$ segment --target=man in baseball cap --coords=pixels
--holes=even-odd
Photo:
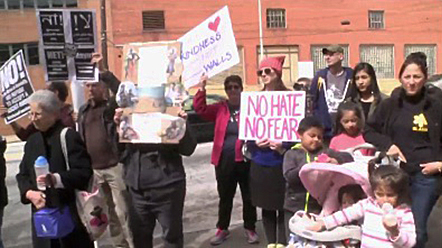
[[[344,49],[340,46],[336,44],[332,44],[321,49],[328,67],[318,71],[312,81],[310,92],[313,97],[313,114],[322,121],[325,128],[324,138],[326,142],[332,137],[333,131],[333,123],[335,123],[335,118],[338,106],[342,101],[348,97],[348,89],[353,72],[351,68],[341,66],[344,59]]]
[[[339,53],[344,54],[344,51],[342,47],[336,44],[332,44],[334,45],[331,45],[322,49],[322,53],[325,55],[326,54],[335,53]]]

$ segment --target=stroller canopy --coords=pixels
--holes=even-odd
[[[338,165],[326,163],[318,163],[314,162],[314,163],[307,164],[302,167],[299,173],[300,179],[307,190],[319,203],[323,207],[321,215],[329,215],[340,209],[340,206],[338,198],[338,192],[341,187],[350,184],[357,184],[361,186],[367,196],[372,196],[370,185],[368,179],[368,167],[366,163],[358,162],[347,163],[342,165]]]

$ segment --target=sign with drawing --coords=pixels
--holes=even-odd
[[[34,91],[26,66],[22,49],[14,55],[0,68],[0,77],[3,105],[8,109],[8,113],[5,119],[5,123],[8,124],[17,120],[25,115],[29,112],[29,105],[27,101],[28,98]]]
[[[183,83],[187,89],[197,84],[202,74],[208,75],[209,78],[239,63],[240,61],[229,13],[228,7],[225,6],[183,36],[178,41],[182,42],[182,53],[181,57],[183,62],[184,69],[182,77]]]
[[[260,140],[265,138],[276,141],[289,141],[296,142],[301,141],[297,132],[299,123],[305,117],[305,102],[306,96],[304,91],[268,91],[266,92],[242,92],[241,97],[239,139],[244,140]]]
[[[47,9],[37,9],[38,26],[40,34],[40,52],[46,72],[45,77],[46,81],[64,81],[68,80],[75,81],[98,81],[98,74],[93,66],[90,62],[93,53],[97,51],[96,24],[95,10]]]
[[[181,82],[181,75],[183,67],[180,59],[181,45],[178,41],[166,41],[164,42],[134,43],[127,44],[123,46],[124,61],[123,65],[121,78],[123,79],[116,96],[116,100],[119,106],[124,109],[122,119],[118,129],[120,137],[120,142],[127,143],[172,143],[176,144],[184,135],[186,128],[186,124],[185,120],[177,116],[182,101],[187,97],[187,93]]]

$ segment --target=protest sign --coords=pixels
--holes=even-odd
[[[164,41],[166,42],[134,43],[124,45],[123,50],[124,59],[123,68],[122,82],[117,93],[116,98],[118,105],[124,109],[123,114],[122,121],[118,129],[120,137],[120,142],[127,143],[172,143],[176,144],[184,135],[186,129],[185,120],[177,116],[182,100],[186,98],[187,94],[181,82],[182,65],[180,53],[181,51],[181,43],[174,41]]]
[[[5,119],[5,123],[9,124],[26,115],[29,111],[29,105],[27,101],[28,98],[34,91],[27,69],[25,64],[23,52],[21,49],[20,51],[13,55],[0,69],[0,80],[1,84],[3,105],[8,109],[8,113]]]
[[[47,9],[37,9],[38,26],[40,35],[40,52],[46,72],[45,77],[46,81],[64,81],[68,80],[75,81],[98,81],[98,75],[95,71],[94,65],[90,63],[93,53],[97,51],[96,26],[95,10]]]
[[[182,77],[183,82],[186,88],[190,88],[199,82],[200,77],[204,72],[209,78],[239,63],[240,61],[229,13],[228,7],[225,6],[207,19],[177,40],[182,42],[182,58],[184,69]]]
[[[304,61],[302,62],[298,62],[298,79],[304,77],[308,78],[313,79],[314,75],[314,66],[312,61]]]
[[[305,116],[305,92],[301,91],[274,91],[270,92],[243,92],[241,95],[240,122],[239,133],[239,139],[244,140],[253,140],[268,139],[276,141],[291,141],[293,142],[300,141],[297,131],[299,123]]]

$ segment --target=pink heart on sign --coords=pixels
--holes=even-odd
[[[208,26],[208,28],[215,32],[217,32],[218,27],[220,23],[220,17],[218,16],[215,20],[214,22],[210,22]]]

